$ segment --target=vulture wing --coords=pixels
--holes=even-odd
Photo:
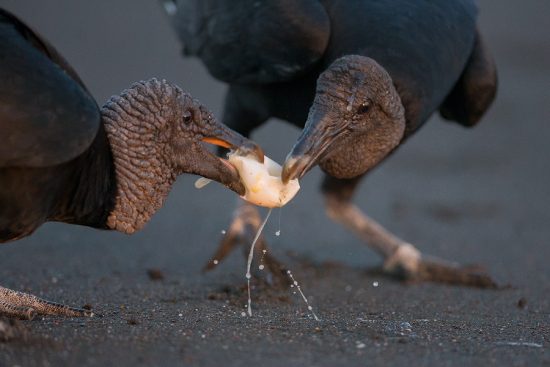
[[[176,7],[172,17],[173,24],[184,47],[184,54],[199,56],[214,77],[230,83],[269,83],[286,81],[301,73],[321,58],[328,44],[330,33],[330,22],[323,6],[318,0],[272,0],[268,1],[246,0],[233,1],[221,0],[180,0],[175,3]]]
[[[0,167],[42,167],[56,165],[71,160],[85,151],[94,140],[101,122],[99,110],[95,102],[75,72],[53,47],[12,14],[0,9]]]

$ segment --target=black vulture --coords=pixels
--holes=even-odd
[[[421,255],[414,246],[393,235],[352,204],[352,197],[362,177],[401,145],[437,111],[445,118],[466,126],[475,126],[495,98],[497,84],[496,67],[476,24],[478,10],[474,0],[240,0],[176,0],[164,3],[184,48],[184,54],[199,57],[213,76],[228,83],[223,122],[246,136],[272,116],[304,128],[284,165],[283,180],[302,177],[312,166],[319,165],[326,174],[322,187],[328,215],[351,230],[384,257],[384,269],[409,279],[430,280],[481,286],[495,286],[487,275]],[[251,208],[237,210],[237,217],[216,257],[226,254],[239,238],[249,238],[257,224],[257,213]]]
[[[156,79],[136,83],[118,96],[114,96],[100,110],[76,73],[52,46],[12,14],[0,8],[0,243],[16,240],[29,235],[47,220],[121,231],[130,234],[140,229],[163,204],[177,176],[184,173],[192,173],[218,181],[242,196],[245,190],[234,167],[208,150],[202,143],[211,143],[253,154],[263,160],[263,153],[257,145],[218,122],[206,108],[175,85]],[[0,286],[0,314],[30,318],[36,313],[74,316],[91,315],[90,311],[53,303]]]

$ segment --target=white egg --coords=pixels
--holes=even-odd
[[[298,179],[291,180],[285,186],[281,179],[282,167],[277,163],[266,156],[263,163],[257,161],[254,156],[242,156],[235,154],[230,154],[227,159],[237,170],[246,189],[246,193],[242,198],[247,201],[257,205],[271,208],[276,207],[281,207],[288,203],[296,194],[300,188]]]

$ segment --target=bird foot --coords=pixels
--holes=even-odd
[[[248,204],[242,204],[236,209],[233,221],[220,243],[218,249],[202,270],[207,271],[211,270],[224,260],[238,245],[242,245],[245,257],[246,258],[254,238],[261,225],[262,220],[256,207]],[[273,285],[288,285],[288,280],[286,273],[286,269],[274,256],[269,253],[267,243],[261,234],[255,246],[255,254],[251,272],[254,277],[262,278],[260,275],[262,270],[267,270],[267,275],[264,280]]]
[[[385,260],[384,265],[384,270],[390,273],[416,274],[420,266],[421,260],[421,253],[413,245],[406,243],[399,246],[395,252]]]
[[[429,281],[458,285],[485,288],[498,288],[497,283],[479,267],[473,266],[463,266],[430,256],[423,255],[411,244],[405,243],[398,248],[384,263],[384,271],[392,275],[395,275],[410,281],[418,282]]]
[[[15,291],[0,286],[0,315],[22,319],[31,320],[37,315],[54,315],[72,317],[90,317],[94,315],[92,311],[84,309],[70,307],[65,305],[45,300],[30,294]]]

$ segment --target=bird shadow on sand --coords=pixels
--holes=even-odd
[[[12,346],[27,347],[37,347],[41,349],[61,349],[61,344],[53,339],[39,334],[35,332],[30,324],[33,321],[23,321],[12,318],[0,317],[0,346],[3,344],[8,344]]]
[[[508,289],[514,289],[513,285],[506,283],[501,283],[493,284],[483,283],[471,285],[469,284],[458,284],[451,280],[449,281],[442,279],[435,281],[429,280],[407,279],[404,274],[396,273],[389,273],[384,269],[382,265],[365,267],[356,267],[345,264],[341,262],[329,261],[316,262],[306,256],[291,251],[286,254],[295,264],[295,266],[300,267],[303,271],[307,270],[318,278],[321,277],[333,276],[338,273],[354,273],[358,276],[366,278],[366,280],[375,279],[382,279],[386,282],[390,282],[408,286],[418,284],[428,283],[448,285],[459,287],[485,289],[503,290]],[[468,264],[461,266],[461,269],[483,276],[490,276],[488,269],[484,266],[480,264]]]
[[[502,290],[515,289],[509,284],[483,287],[463,285],[442,281],[437,282],[408,279],[398,274],[390,274],[385,271],[382,266],[360,267],[351,266],[341,262],[331,261],[325,261],[317,262],[305,255],[291,251],[286,253],[287,263],[301,282],[312,288],[345,288],[347,283],[362,283],[376,288],[380,282],[393,287],[409,287],[428,283],[455,287],[488,290]],[[255,302],[266,305],[271,303],[286,304],[293,303],[291,283],[278,280],[269,274],[262,276],[256,273],[252,280],[252,287],[254,294]],[[247,286],[245,281],[240,282],[232,279],[213,287],[207,295],[207,300],[222,301],[230,305],[239,306],[247,302]],[[462,268],[481,274],[489,274],[484,266],[473,264]]]

